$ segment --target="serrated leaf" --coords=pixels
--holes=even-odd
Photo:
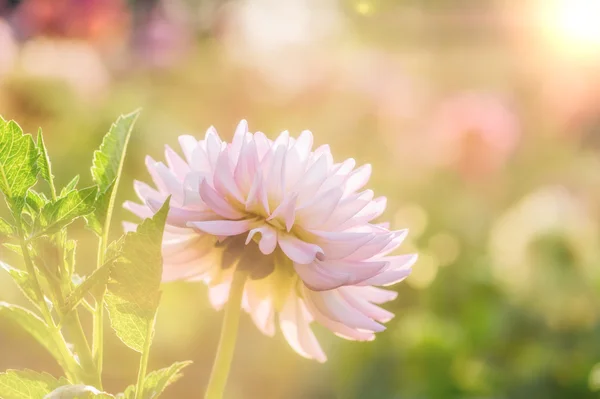
[[[14,235],[14,230],[12,226],[7,222],[4,219],[0,218],[0,243],[2,243],[6,241]]]
[[[36,192],[32,190],[29,190],[26,195],[25,201],[25,205],[28,211],[32,216],[36,216],[45,205],[49,202],[47,198],[42,194]]]
[[[29,370],[24,370],[20,371],[14,370],[8,370],[0,375],[0,398],[5,399],[44,399],[46,395],[59,387],[70,383],[64,378],[57,379],[49,374],[45,373],[40,373]]]
[[[36,143],[40,155],[37,162],[40,174],[45,181],[53,187],[53,178],[50,161],[47,150],[44,143],[43,136],[41,128],[38,131]]]
[[[80,175],[76,175],[61,191],[60,195],[61,197],[68,193],[69,192],[75,189],[80,179]]]
[[[149,373],[144,380],[143,399],[155,399],[159,397],[167,387],[175,382],[182,377],[181,371],[193,362],[187,361],[185,362],[177,362],[168,367]],[[135,387],[133,387],[132,393],[135,393]],[[127,395],[127,389],[125,393]]]
[[[25,331],[35,339],[43,346],[57,359],[61,359],[61,356],[58,350],[57,350],[48,333],[49,328],[43,320],[27,309],[14,305],[3,302],[0,302],[0,319],[8,320],[17,324]],[[0,394],[2,398],[4,397]]]
[[[44,206],[35,222],[33,236],[46,235],[54,234],[71,223],[78,218],[86,215],[93,211],[93,202],[97,191],[97,187],[90,187],[80,190],[74,190],[69,192],[55,201],[49,203]]]
[[[29,275],[26,271],[20,270],[0,261],[0,268],[4,269],[12,278],[26,298],[33,304],[37,307],[38,303],[36,292],[34,288],[34,283]]]
[[[111,325],[120,339],[129,347],[141,353],[148,336],[148,332],[152,331],[160,297],[160,285],[162,273],[162,263],[161,246],[164,227],[169,205],[169,198],[152,218],[146,219],[139,225],[136,231],[127,233],[118,244],[121,254],[117,259],[112,270],[105,299],[110,315]]]
[[[99,190],[96,207],[93,217],[87,219],[91,229],[101,236],[105,221],[114,204],[118,186],[123,167],[126,152],[133,127],[139,115],[139,109],[129,114],[120,116],[105,136],[99,149],[94,152],[93,164],[91,170],[92,177],[94,181],[98,186]]]
[[[87,223],[87,227],[99,236],[103,234],[104,222],[106,219],[109,206],[109,202],[111,198],[113,191],[111,185],[107,191],[98,194],[94,203],[95,211],[86,216],[85,217]]]
[[[129,114],[120,116],[110,129],[103,139],[101,146],[94,154],[93,164],[91,171],[94,182],[98,185],[100,192],[105,192],[114,181],[117,180],[121,173],[125,153],[131,133],[136,120],[139,115],[139,111],[135,111]]]
[[[81,282],[71,293],[66,299],[61,313],[65,314],[73,310],[84,298],[88,294],[96,287],[100,285],[104,286],[107,282],[113,265],[113,261],[109,261],[96,270],[88,277]]]
[[[24,204],[24,200],[28,189],[34,185],[37,181],[38,168],[37,161],[39,154],[31,135],[24,135],[22,129],[13,121],[8,122],[0,117],[0,190],[5,196],[8,204],[15,218],[20,221],[20,214]]]
[[[56,389],[50,393],[46,395],[43,399],[109,399],[114,398],[114,396],[105,392],[103,392],[94,387],[85,385],[65,385]]]

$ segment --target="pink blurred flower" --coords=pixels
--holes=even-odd
[[[519,139],[520,129],[516,116],[500,98],[494,95],[477,93],[467,93],[447,100],[440,107],[434,118],[432,136],[434,148],[432,154],[437,162],[455,167],[464,175],[470,177],[482,176],[499,169],[513,152]]]
[[[298,139],[291,138],[286,130],[273,142],[260,132],[249,134],[246,122],[241,121],[230,144],[222,141],[214,128],[208,129],[204,140],[182,135],[179,139],[185,158],[166,147],[166,164],[147,158],[147,166],[157,188],[135,181],[135,189],[143,204],[126,202],[124,207],[140,217],[148,217],[159,208],[168,195],[172,196],[163,246],[164,264],[164,281],[181,280],[206,281],[211,302],[217,309],[226,303],[235,267],[248,270],[250,276],[245,285],[243,305],[263,334],[274,335],[276,312],[281,330],[293,349],[303,356],[324,362],[326,358],[310,327],[315,320],[338,335],[351,340],[373,340],[375,332],[384,330],[383,323],[391,319],[393,314],[377,306],[396,297],[397,293],[374,286],[394,284],[408,276],[417,255],[388,256],[405,238],[407,230],[390,231],[386,224],[370,223],[385,210],[386,198],[374,198],[371,190],[358,191],[367,183],[371,172],[370,164],[357,168],[353,159],[335,164],[328,145],[321,146],[312,151],[313,135],[305,130]]]
[[[11,28],[4,20],[0,18],[0,77],[10,72],[15,64],[18,53],[18,47]]]

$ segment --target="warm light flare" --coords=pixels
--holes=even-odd
[[[543,27],[546,34],[554,44],[558,45],[562,50],[577,54],[589,54],[591,53],[600,54],[600,1],[596,0],[556,0],[551,3],[545,2],[540,5]]]

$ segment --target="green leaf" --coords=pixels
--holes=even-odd
[[[68,193],[69,192],[75,189],[80,179],[80,175],[76,175],[61,191],[60,195],[61,197]]]
[[[122,255],[118,257],[112,271],[105,300],[110,316],[111,325],[120,339],[128,346],[134,350],[142,353],[149,333],[153,331],[155,317],[160,297],[160,285],[162,273],[162,265],[161,246],[164,227],[169,205],[170,197],[152,218],[144,220],[138,227],[136,231],[127,233],[115,247],[119,248]]]
[[[15,232],[14,231],[13,227],[7,222],[4,219],[0,218],[0,243],[2,243],[6,241],[13,236]]]
[[[94,387],[85,385],[65,385],[56,389],[50,393],[46,395],[43,399],[110,399],[115,397],[108,393],[101,391]]]
[[[99,235],[102,235],[106,219],[112,211],[123,166],[127,148],[133,127],[139,115],[139,109],[129,114],[120,116],[110,129],[103,139],[101,146],[94,154],[93,163],[91,170],[92,177],[94,181],[98,186],[99,190],[94,214],[87,219],[90,228]]]
[[[61,359],[61,355],[60,355],[48,333],[49,328],[43,320],[27,309],[14,305],[9,304],[4,302],[0,302],[0,320],[4,319],[16,323],[48,350],[56,359]],[[1,399],[5,397],[0,394]]]
[[[84,298],[93,289],[99,285],[104,286],[107,282],[114,263],[113,261],[109,261],[96,270],[72,291],[70,295],[67,297],[63,306],[62,313],[66,314],[74,309]]]
[[[15,218],[20,222],[20,214],[24,204],[24,200],[28,189],[34,185],[37,180],[38,168],[37,161],[39,154],[31,135],[24,135],[21,128],[13,121],[8,122],[0,117],[0,190],[5,196],[8,204]]]
[[[18,371],[16,370],[8,370],[0,375],[0,398],[5,399],[44,399],[46,395],[59,387],[70,383],[64,378],[58,379],[46,373],[40,373],[29,370]]]
[[[107,191],[98,194],[94,204],[96,210],[85,217],[87,223],[87,227],[94,232],[99,236],[103,234],[104,222],[106,219],[109,207],[109,201],[111,200],[113,191],[111,185]]]
[[[29,299],[32,304],[37,307],[38,303],[36,292],[34,288],[34,283],[31,278],[27,272],[19,269],[14,268],[7,264],[0,261],[0,268],[4,269],[12,278],[27,299]]]
[[[35,217],[39,214],[40,211],[49,201],[43,194],[35,192],[34,190],[29,190],[26,195],[25,202],[25,206],[29,214]]]
[[[187,361],[185,362],[177,362],[168,367],[149,373],[144,380],[143,399],[154,399],[159,397],[167,387],[175,382],[182,377],[181,371],[193,362]],[[135,394],[135,386],[133,391]]]
[[[56,233],[79,217],[86,215],[93,211],[93,202],[97,191],[97,187],[91,187],[80,190],[74,190],[69,192],[55,201],[47,204],[42,208],[38,218],[36,219],[34,227],[33,236],[48,235]]]
[[[37,147],[40,155],[37,162],[40,174],[44,180],[48,183],[53,191],[54,193],[54,185],[53,181],[54,175],[53,177],[50,161],[47,150],[44,143],[43,136],[41,128],[38,130],[37,141]]]

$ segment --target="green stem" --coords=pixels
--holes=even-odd
[[[93,321],[93,348],[92,352],[94,361],[99,374],[102,375],[103,363],[103,354],[104,310],[104,299],[105,289],[99,295],[96,301],[96,306]],[[106,249],[107,232],[99,240],[97,259],[97,270],[104,264],[104,256]]]
[[[33,281],[33,287],[38,300],[38,304],[49,330],[50,335],[61,356],[61,359],[57,359],[69,379],[74,382],[77,381],[82,372],[81,368],[77,363],[70,352],[64,339],[57,328],[47,304],[34,266],[29,253],[29,250],[25,241],[22,237],[22,232],[19,232],[20,238],[20,244],[27,270]]]
[[[222,399],[234,352],[239,323],[239,318],[241,311],[241,305],[244,287],[246,280],[247,272],[238,270],[234,274],[230,289],[229,298],[225,308],[220,339],[207,390],[205,394],[205,399]]]
[[[77,309],[75,309],[64,317],[64,326],[70,334],[70,336],[81,364],[85,372],[85,378],[84,383],[102,389],[102,383],[93,360],[91,351],[80,321]]]
[[[135,399],[143,399],[143,392],[149,357],[151,343],[154,330],[155,320],[148,329],[141,358],[140,361],[138,374],[137,381]],[[155,316],[156,319],[156,313]]]

